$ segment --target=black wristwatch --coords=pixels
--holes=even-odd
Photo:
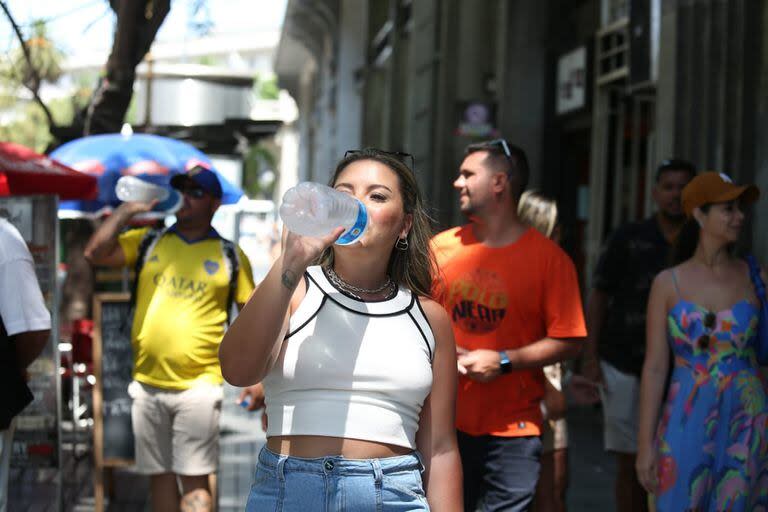
[[[512,368],[511,362],[506,352],[507,351],[499,351],[500,361],[500,373],[504,374],[508,373]]]

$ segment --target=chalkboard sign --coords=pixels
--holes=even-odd
[[[93,347],[94,370],[96,381],[93,394],[94,402],[94,446],[97,470],[109,466],[120,466],[132,464],[134,456],[134,440],[131,421],[131,407],[132,401],[128,393],[128,386],[132,379],[132,364],[133,358],[130,338],[129,293],[105,293],[94,295],[94,324]]]

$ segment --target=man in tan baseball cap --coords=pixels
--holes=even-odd
[[[747,204],[756,201],[760,195],[759,189],[754,185],[735,185],[727,174],[711,171],[700,174],[688,183],[682,192],[682,205],[686,216],[691,217],[695,208],[708,204],[728,202],[738,199]]]

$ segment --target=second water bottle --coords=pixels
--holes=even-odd
[[[346,229],[335,243],[341,245],[349,245],[359,240],[364,233],[368,224],[368,215],[365,205],[359,200],[348,194],[320,184],[308,182],[303,182],[290,189],[284,194],[280,211],[280,216],[290,231],[305,236],[320,237],[328,234],[340,225]]]
[[[130,175],[126,175],[119,178],[116,184],[115,191],[117,197],[122,201],[150,202],[154,200],[165,201],[169,195],[169,191],[163,187]]]

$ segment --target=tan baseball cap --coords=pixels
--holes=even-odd
[[[710,171],[699,174],[686,185],[682,192],[682,205],[685,213],[689,218],[696,207],[712,203],[721,203],[739,199],[744,202],[751,203],[759,198],[760,192],[757,186],[751,184],[747,185],[737,185],[733,183],[730,177],[722,173]]]

